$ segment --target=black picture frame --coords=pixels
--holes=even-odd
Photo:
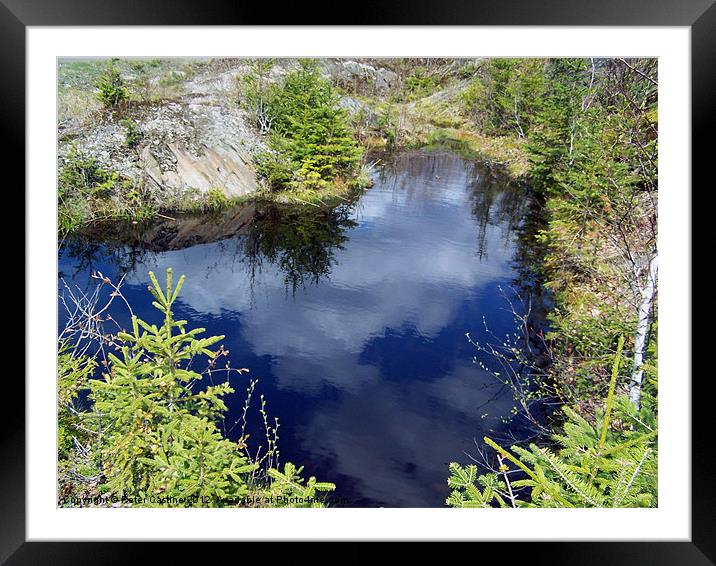
[[[708,135],[713,130],[716,84],[716,7],[713,0],[599,0],[555,0],[540,2],[525,0],[459,2],[455,0],[402,0],[384,4],[371,1],[353,8],[351,25],[437,25],[686,26],[691,28],[692,130],[692,155],[693,187],[710,173],[711,152]],[[102,3],[92,0],[0,0],[0,122],[7,145],[3,153],[7,164],[25,163],[25,38],[27,26],[104,25],[315,25],[319,19],[326,25],[343,25],[336,5],[325,2],[312,2],[310,10],[300,2],[287,7],[274,4],[269,12],[263,3],[225,3],[215,0],[151,0]],[[642,564],[714,564],[716,560],[716,539],[714,490],[708,486],[714,475],[702,453],[714,444],[710,436],[710,371],[692,377],[692,463],[684,462],[684,471],[692,473],[692,537],[690,542],[483,543],[495,546],[501,563],[523,561],[589,565]],[[207,560],[207,546],[158,543],[52,543],[26,542],[25,419],[25,384],[13,373],[6,374],[0,459],[0,561],[9,565],[30,564],[124,564],[146,559],[149,552],[161,552],[166,563],[177,558]],[[31,337],[26,337],[25,352],[28,357],[32,349]],[[688,380],[691,369],[686,367],[681,379]],[[25,182],[23,170],[15,184]],[[26,215],[32,211],[23,203]],[[17,363],[8,356],[5,363]],[[25,294],[25,303],[33,299]]]

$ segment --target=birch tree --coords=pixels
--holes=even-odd
[[[632,381],[630,388],[630,401],[639,408],[640,402],[643,374],[644,354],[647,342],[650,320],[656,295],[657,283],[658,259],[658,255],[655,250],[649,262],[648,271],[645,283],[640,291],[641,299],[638,311],[638,319],[634,341],[634,347]]]

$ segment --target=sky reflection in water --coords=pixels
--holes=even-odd
[[[306,473],[339,484],[336,494],[357,506],[442,506],[447,493],[447,463],[468,460],[464,452],[476,453],[474,440],[503,425],[501,419],[512,407],[510,393],[472,362],[476,351],[467,341],[465,333],[484,338],[483,318],[499,337],[514,327],[499,287],[508,288],[516,276],[512,264],[515,248],[514,225],[519,221],[524,196],[476,165],[448,153],[418,153],[401,156],[382,170],[375,183],[354,205],[345,205],[332,213],[308,212],[316,218],[301,221],[277,210],[263,209],[252,227],[236,237],[176,250],[143,252],[99,246],[88,261],[81,262],[70,245],[60,256],[60,269],[67,282],[86,286],[91,269],[98,269],[116,280],[130,264],[125,293],[140,317],[154,321],[158,318],[146,289],[149,269],[160,275],[168,266],[187,277],[175,315],[207,328],[209,334],[225,334],[232,367],[250,367],[250,377],[258,379],[257,392],[266,396],[270,413],[279,417],[281,458],[306,466]],[[237,392],[229,401],[229,424],[239,417],[246,378],[231,378]],[[253,428],[252,439],[259,437],[260,429]]]

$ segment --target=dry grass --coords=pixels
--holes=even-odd
[[[101,104],[93,92],[83,88],[73,87],[59,88],[57,104],[58,122],[60,124],[70,121],[76,121],[81,122],[93,114],[101,109]]]

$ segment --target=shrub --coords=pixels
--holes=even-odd
[[[206,197],[206,208],[210,211],[216,211],[225,208],[231,204],[231,199],[228,198],[221,189],[217,188],[212,188],[208,190]]]
[[[257,171],[261,174],[268,184],[269,188],[276,190],[288,187],[294,177],[294,170],[298,167],[288,156],[276,150],[267,150],[258,153],[255,158],[255,163]]]
[[[95,158],[81,154],[73,147],[68,154],[64,164],[60,168],[58,176],[58,228],[61,235],[66,235],[77,229],[92,216],[93,201],[105,198],[112,194],[120,180],[117,174],[105,170],[99,166]]]
[[[96,219],[122,218],[136,220],[151,218],[156,213],[155,204],[151,196],[142,185],[138,185],[131,179],[124,177],[117,172],[104,169],[94,157],[82,153],[72,147],[60,167],[58,178],[58,226],[60,234],[64,236]]]
[[[82,193],[83,197],[94,196],[108,196],[119,179],[118,173],[108,171],[102,168],[94,157],[82,154],[74,147],[69,151],[64,163],[61,167],[58,178],[58,192],[60,199],[70,197],[75,193]]]
[[[529,134],[534,117],[540,108],[545,85],[543,68],[545,63],[539,59],[504,59],[489,59],[485,64],[483,76],[476,76],[469,86],[462,94],[462,99],[465,110],[478,124],[486,134],[502,134],[517,133],[521,138]]]
[[[426,74],[420,66],[414,72],[414,73],[405,78],[404,85],[408,95],[408,100],[416,100],[427,96],[434,92],[439,87],[439,79],[433,75]]]
[[[58,233],[63,237],[79,229],[86,221],[90,214],[89,206],[86,200],[74,198],[70,199],[60,200],[58,204]]]
[[[128,118],[121,121],[122,126],[125,128],[125,143],[127,147],[132,148],[136,147],[144,135],[142,131],[135,120],[134,120]]]
[[[97,97],[106,108],[111,108],[116,106],[130,97],[124,81],[119,70],[116,65],[116,61],[112,60],[105,68],[95,84],[98,89]]]

